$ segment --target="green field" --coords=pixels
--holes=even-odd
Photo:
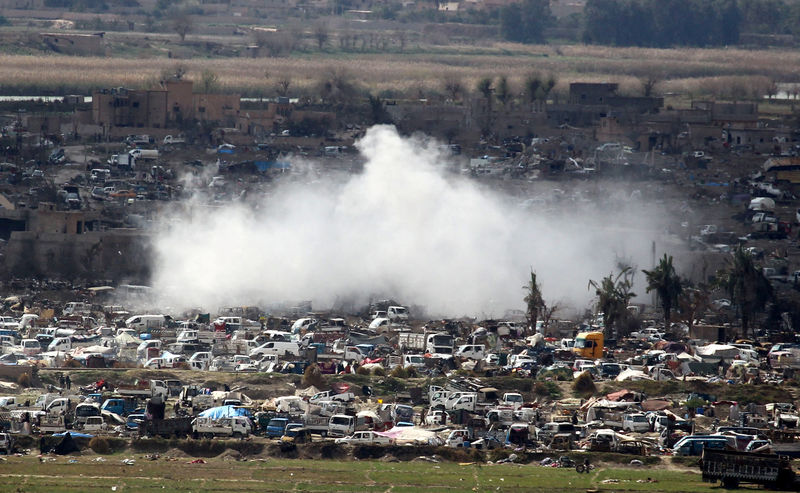
[[[344,491],[375,492],[446,491],[610,491],[690,492],[719,491],[717,487],[701,482],[699,473],[663,469],[633,468],[597,469],[591,474],[578,475],[573,469],[552,469],[536,465],[431,463],[423,461],[405,462],[264,459],[243,461],[208,458],[206,463],[191,464],[192,458],[169,458],[164,455],[153,461],[139,455],[112,455],[98,460],[96,456],[58,457],[41,464],[37,457],[10,457],[0,464],[0,491],[30,492],[93,491],[180,491],[193,492],[216,491],[304,491],[323,492]],[[135,465],[126,465],[121,462],[127,457],[135,459]]]

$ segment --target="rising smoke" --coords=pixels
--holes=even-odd
[[[626,190],[626,206],[602,210],[591,204],[579,209],[571,203],[545,213],[518,206],[520,201],[444,171],[435,146],[399,136],[392,127],[378,126],[370,129],[357,145],[365,160],[363,172],[349,176],[343,183],[284,184],[273,194],[258,199],[258,208],[238,203],[217,208],[195,205],[189,214],[165,218],[162,232],[155,236],[156,262],[153,279],[154,290],[174,309],[200,307],[213,311],[222,306],[247,305],[267,306],[300,300],[313,300],[315,308],[325,308],[346,300],[364,304],[377,295],[425,307],[429,315],[501,317],[507,308],[523,308],[523,287],[532,268],[537,272],[546,299],[582,309],[592,299],[586,283],[610,273],[621,256],[642,267],[649,267],[650,246],[660,228],[659,215],[641,203],[631,203]]]

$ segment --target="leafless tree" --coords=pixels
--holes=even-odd
[[[404,51],[406,47],[408,39],[408,35],[407,31],[403,30],[397,31],[397,39],[399,46],[400,51]]]
[[[461,80],[457,75],[453,74],[447,74],[444,80],[444,89],[448,96],[451,101],[456,101],[462,96],[464,89],[463,84]]]
[[[219,76],[211,70],[207,69],[202,72],[200,85],[202,93],[206,93],[206,94],[218,92],[220,88]]]
[[[316,40],[319,50],[322,51],[324,47],[327,43],[329,39],[330,35],[330,31],[326,23],[320,22],[315,25],[314,31],[313,35]]]
[[[273,32],[267,31],[257,31],[255,34],[255,41],[258,46],[267,50],[269,56],[274,57],[288,56],[297,46],[299,37],[296,31],[292,30],[286,30]]]
[[[187,34],[193,31],[194,27],[194,22],[188,14],[184,12],[177,12],[172,18],[171,25],[174,30],[179,36],[182,43],[184,41]]]
[[[284,96],[284,97],[288,95],[288,91],[291,84],[291,78],[288,76],[282,76],[276,83],[278,96]]]
[[[653,96],[654,91],[656,87],[661,81],[660,75],[652,72],[645,76],[640,79],[642,86],[643,96],[648,97]]]
[[[168,79],[180,80],[184,77],[187,72],[187,69],[185,65],[179,63],[171,68],[164,69],[161,74],[161,80],[170,80]]]

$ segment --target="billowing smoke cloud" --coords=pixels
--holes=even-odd
[[[313,300],[315,308],[324,308],[347,299],[363,304],[376,296],[390,297],[407,304],[423,305],[431,315],[501,317],[507,308],[523,308],[523,287],[532,268],[537,272],[546,298],[583,309],[592,298],[586,283],[610,273],[621,256],[644,268],[649,265],[650,245],[661,225],[642,203],[625,201],[626,206],[601,211],[591,203],[579,208],[572,201],[545,214],[533,207],[520,207],[521,198],[504,195],[444,171],[434,147],[399,136],[392,127],[372,127],[357,145],[366,160],[363,172],[349,176],[342,183],[284,184],[272,195],[258,199],[258,207],[239,204],[214,208],[195,206],[188,216],[172,217],[154,243],[158,256],[152,285],[173,308],[200,307],[213,311],[222,306],[249,304],[263,306],[308,299]]]

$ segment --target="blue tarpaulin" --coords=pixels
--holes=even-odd
[[[264,172],[270,169],[290,169],[291,167],[290,163],[281,161],[254,161],[254,165],[260,172]]]
[[[236,417],[237,416],[249,416],[250,414],[246,409],[230,405],[221,406],[208,409],[198,414],[199,417],[205,417],[213,419]]]
[[[54,433],[53,436],[63,436],[67,434],[68,433],[71,437],[92,438],[94,437],[94,435],[82,433],[70,432],[63,432],[59,433]]]

